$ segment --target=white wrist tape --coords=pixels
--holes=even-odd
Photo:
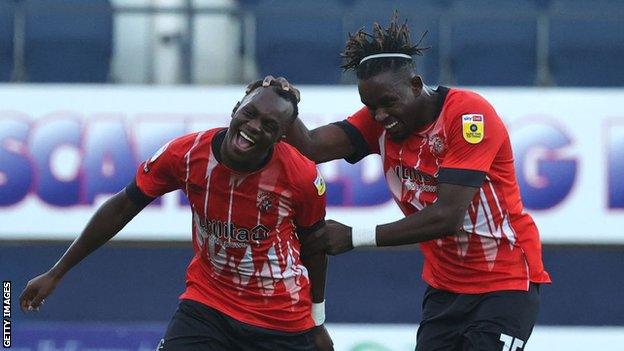
[[[354,227],[352,230],[352,243],[353,247],[372,246],[377,246],[376,237],[376,228],[361,228]]]
[[[313,303],[312,306],[312,318],[314,321],[315,326],[319,326],[324,324],[325,320],[325,301],[324,301],[320,303]]]

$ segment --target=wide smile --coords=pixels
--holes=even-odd
[[[244,152],[248,151],[253,148],[256,144],[256,141],[248,134],[241,130],[237,134],[233,140],[235,145],[239,150]]]
[[[389,124],[384,125],[384,127],[387,131],[388,130],[394,127],[398,124],[398,121],[395,121]]]

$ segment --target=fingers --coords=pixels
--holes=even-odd
[[[271,85],[271,83],[276,79],[271,75],[267,75],[263,80],[262,85],[263,87],[267,87]]]
[[[45,304],[45,298],[47,294],[42,293],[40,289],[33,288],[32,286],[27,285],[27,286],[22,293],[19,298],[20,309],[24,312],[33,311],[38,311],[41,305]]]
[[[253,90],[262,85],[263,83],[263,81],[261,80],[257,80],[247,85],[245,93],[248,94]]]
[[[295,96],[298,103],[300,100],[300,94],[299,90],[294,87],[290,84],[286,78],[282,77],[275,77],[271,75],[267,75],[263,80],[254,82],[248,85],[246,89],[246,94],[247,94],[256,88],[260,86],[264,87],[275,86],[279,86],[282,90],[287,91],[291,91]]]
[[[38,311],[40,307],[45,301],[45,295],[38,293],[35,297],[31,302],[29,308],[29,310],[34,310]]]
[[[21,311],[26,312],[27,311],[30,304],[32,292],[30,290],[27,286],[21,294],[19,298],[20,305]]]
[[[27,286],[27,288],[22,293],[20,297],[20,307],[23,312],[34,311],[32,310],[38,311],[40,306],[44,301],[44,296],[40,295],[37,290]]]

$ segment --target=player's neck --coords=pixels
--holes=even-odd
[[[425,121],[425,127],[430,125],[437,120],[442,111],[447,89],[444,87],[439,87],[436,89],[427,88],[426,93],[423,90],[423,95],[421,96],[422,102],[421,106],[423,111],[422,116]]]
[[[220,145],[219,152],[219,156],[217,160],[228,168],[236,172],[245,173],[251,173],[259,170],[267,164],[272,154],[272,149],[267,150],[264,154],[258,156],[253,154],[252,157],[248,157],[236,160],[229,156],[229,151],[227,143],[227,138],[224,138]]]

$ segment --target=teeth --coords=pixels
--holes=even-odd
[[[240,131],[240,135],[246,140],[253,144],[255,144],[254,140],[242,131]]]
[[[389,129],[393,127],[399,123],[396,121],[388,125],[384,126],[385,129]]]

